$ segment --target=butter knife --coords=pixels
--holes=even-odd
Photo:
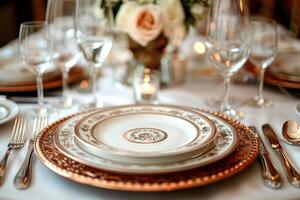
[[[259,141],[259,149],[260,153],[259,156],[262,164],[263,170],[262,174],[263,176],[264,182],[267,186],[271,188],[276,189],[280,188],[282,185],[282,180],[281,176],[277,170],[274,166],[270,158],[269,153],[265,147],[265,146],[260,136],[259,135],[257,130],[256,127],[252,126],[248,127],[255,133]]]
[[[288,179],[290,183],[294,186],[299,188],[300,186],[300,176],[299,174],[293,165],[290,160],[287,156],[278,139],[272,127],[268,124],[264,124],[262,127],[263,132],[271,146],[276,152],[279,156],[284,166],[286,173]]]

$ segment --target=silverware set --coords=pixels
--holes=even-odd
[[[38,134],[47,124],[47,119],[45,118],[35,118],[34,121],[33,125],[33,129],[29,142],[25,159],[23,163],[17,173],[14,179],[14,186],[19,189],[24,189],[28,187],[30,183],[31,176],[32,158],[33,154],[34,144],[35,139]]]
[[[32,160],[34,156],[34,143],[36,138],[39,133],[48,123],[47,118],[38,117],[34,119],[32,132],[29,141],[26,155],[22,165],[20,167],[14,178],[14,186],[18,189],[26,189],[30,184],[32,168]],[[300,188],[300,175],[299,173],[287,155],[285,149],[281,145],[279,140],[270,124],[264,124],[262,127],[263,134],[270,145],[279,157],[283,165],[287,177],[291,185]],[[277,189],[281,187],[283,183],[282,177],[278,170],[274,165],[267,149],[256,127],[250,125],[250,129],[256,134],[259,141],[260,158],[263,170],[262,175],[265,184],[270,188]],[[12,152],[22,148],[26,142],[27,130],[27,120],[22,118],[17,118],[14,122],[11,138],[6,151],[0,163],[0,187],[3,183],[5,178],[6,166],[9,156]],[[287,135],[298,134],[300,127],[297,122],[286,121],[282,128],[283,135]],[[284,136],[285,140],[287,136]]]
[[[287,177],[290,184],[300,189],[300,175],[299,173],[287,155],[286,151],[282,146],[274,130],[270,124],[264,124],[262,127],[263,134],[270,145],[279,157],[284,168]],[[254,126],[249,127],[256,133],[259,140],[260,152],[260,157],[262,162],[263,170],[263,179],[267,186],[274,189],[281,188],[283,180],[280,174],[272,162],[270,158],[269,153],[260,137],[258,131]],[[286,122],[283,126],[283,134],[285,130]]]
[[[259,136],[257,128],[253,126],[250,126],[250,129],[254,132],[255,132],[258,138],[259,142],[259,151],[260,151],[259,155],[263,168],[263,178],[266,185],[274,189],[279,188],[282,186],[282,178],[278,171],[273,164],[270,158],[269,152],[267,150],[260,136]]]
[[[27,124],[25,119],[23,119],[17,118],[14,123],[14,124],[10,141],[7,147],[7,149],[1,161],[0,162],[0,185],[2,185],[4,181],[6,170],[6,166],[9,156],[11,152],[21,148],[23,147],[26,140],[26,126]]]
[[[34,154],[34,142],[36,137],[41,130],[46,126],[48,122],[46,118],[41,118],[39,117],[34,119],[33,128],[32,134],[31,134],[26,155],[23,163],[15,176],[14,181],[14,186],[18,189],[24,189],[28,187],[30,183],[31,178],[31,174],[32,158]],[[14,122],[11,138],[6,151],[0,163],[0,187],[3,183],[5,178],[6,166],[9,156],[11,152],[22,148],[26,142],[27,132],[27,120],[23,118],[17,118]]]

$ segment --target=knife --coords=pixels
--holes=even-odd
[[[290,160],[287,156],[278,139],[272,127],[268,124],[264,124],[262,127],[263,132],[271,146],[276,152],[279,156],[284,166],[287,177],[290,183],[294,186],[298,188],[300,187],[300,176],[299,174],[293,165]]]
[[[274,166],[270,158],[269,153],[265,147],[265,146],[260,136],[259,135],[257,130],[256,127],[252,126],[248,127],[255,133],[259,141],[259,149],[260,153],[259,156],[262,164],[263,170],[263,175],[264,183],[269,187],[273,189],[277,189],[281,187],[282,185],[282,180],[281,176],[277,170]]]

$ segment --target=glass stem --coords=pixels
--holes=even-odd
[[[62,71],[62,89],[63,95],[62,93],[63,98],[63,101],[66,103],[68,103],[69,98],[70,100],[69,89],[68,83],[69,75],[69,68],[64,68]]]
[[[96,105],[98,100],[97,95],[97,69],[96,67],[92,67],[92,68],[91,72],[92,71],[91,75],[92,81],[92,85],[93,101]]]
[[[37,85],[38,102],[38,106],[40,111],[41,111],[41,113],[44,108],[44,99],[43,86],[42,73],[39,72],[36,77]]]
[[[224,88],[222,97],[222,101],[220,107],[220,112],[224,112],[228,107],[228,99],[230,87],[230,76],[226,76],[225,78],[224,76]]]
[[[257,98],[258,96],[258,101],[262,101],[263,99],[263,86],[264,82],[263,84],[264,76],[266,68],[261,68],[259,76],[258,89],[258,93]]]
[[[100,67],[96,67],[93,65],[92,64],[90,74],[92,82],[92,87],[93,99],[93,103],[95,106],[96,107],[101,107],[103,106],[103,102],[100,100],[98,92],[99,89],[98,84],[99,86],[98,79],[98,68]],[[101,66],[100,63],[99,66]]]

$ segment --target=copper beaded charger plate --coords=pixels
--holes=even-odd
[[[256,135],[245,125],[223,114],[215,112],[210,113],[218,117],[219,117],[235,128],[239,138],[239,142],[237,148],[230,154],[226,157],[213,163],[195,169],[178,172],[155,175],[137,175],[116,173],[103,170],[86,165],[72,159],[61,152],[54,145],[55,130],[64,122],[73,116],[70,116],[55,122],[44,129],[39,135],[35,143],[35,150],[39,159],[44,165],[57,174],[76,182],[101,188],[131,191],[166,191],[182,189],[206,185],[222,180],[235,174],[243,170],[247,167],[254,161],[258,154],[258,141]]]

